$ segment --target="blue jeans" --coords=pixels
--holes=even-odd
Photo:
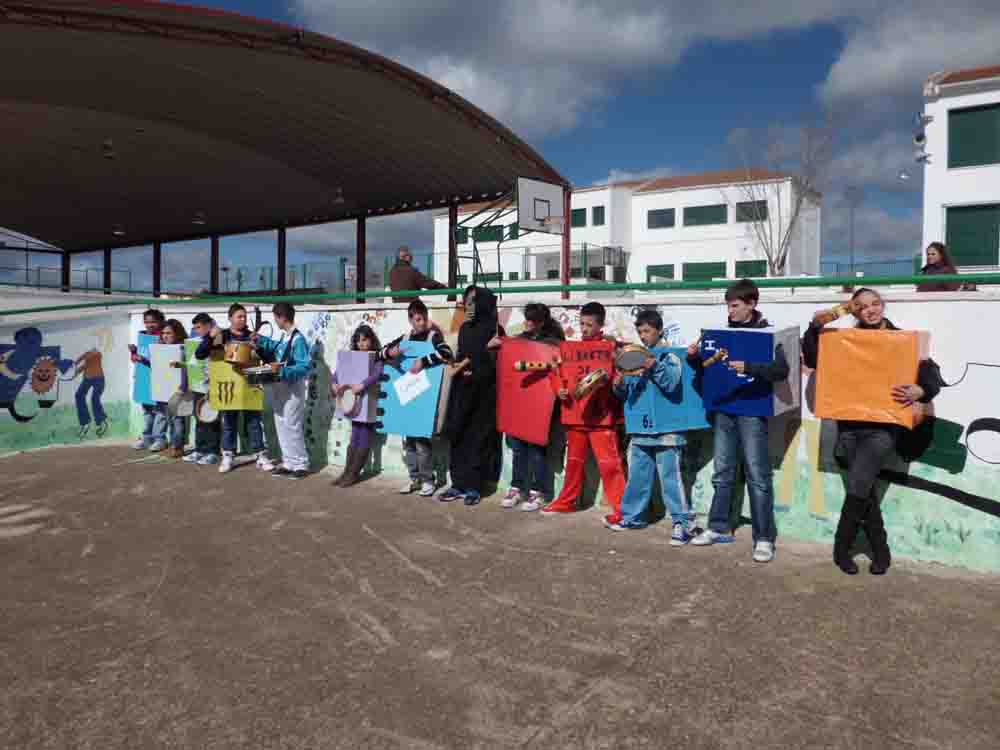
[[[653,484],[658,473],[663,498],[673,522],[688,525],[690,508],[683,484],[681,472],[681,448],[673,446],[644,446],[631,442],[628,461],[628,479],[621,505],[622,525],[632,528],[642,528],[648,524],[647,512],[651,502]]]
[[[536,445],[508,435],[507,440],[512,453],[512,474],[511,487],[524,493],[533,490],[541,493],[546,500],[551,500],[554,492],[554,473],[547,461],[547,451],[545,446]]]
[[[248,436],[248,453],[258,453],[264,449],[262,417],[262,413],[258,411],[222,411],[221,415],[222,423],[222,448],[224,452],[235,453],[237,446],[237,437],[240,413],[244,416],[245,423]]]
[[[200,421],[196,421],[195,432],[195,451],[200,454],[211,454],[218,455],[220,450],[221,428],[219,422],[205,423]]]
[[[84,378],[77,389],[75,398],[78,415],[78,420],[81,427],[87,426],[91,421],[91,416],[87,406],[87,392],[92,392],[91,400],[92,402],[94,423],[100,427],[107,419],[101,400],[105,385],[105,377],[97,377],[95,378]]]
[[[768,418],[752,416],[733,416],[721,413],[714,413],[714,471],[712,480],[714,491],[709,518],[709,529],[721,533],[730,533],[730,510],[737,470],[741,462],[745,468],[746,481],[750,499],[753,541],[775,541],[776,533],[772,471],[768,450]]]
[[[142,438],[147,446],[155,442],[160,441],[166,442],[167,422],[167,416],[165,410],[160,404],[150,405],[142,404],[144,426],[142,434]]]
[[[183,448],[187,442],[188,424],[189,418],[185,417],[168,417],[169,435],[169,442],[171,447],[176,448]]]

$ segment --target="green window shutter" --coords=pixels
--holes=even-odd
[[[675,226],[675,209],[671,208],[669,209],[661,209],[651,210],[647,212],[647,229],[654,229],[671,228]]]
[[[560,278],[560,274],[559,270],[551,269],[546,272],[546,278],[550,280],[556,279],[556,280]]]
[[[683,263],[683,281],[707,281],[717,278],[726,278],[726,261],[721,262],[705,262]]]
[[[501,281],[502,277],[502,273],[484,273],[479,276],[479,281],[485,283],[495,283]]]
[[[459,244],[467,244],[469,239],[469,231],[468,227],[459,227],[455,229],[456,243]]]
[[[951,256],[957,267],[981,265],[996,265],[998,261],[998,245],[1000,245],[1000,204],[948,208],[946,215],[946,242]]]
[[[503,225],[488,225],[484,226],[475,227],[473,231],[473,237],[478,242],[502,242],[504,229]]]
[[[603,226],[605,223],[605,206],[594,206],[592,209],[592,226]]]
[[[751,222],[766,221],[768,218],[768,206],[766,200],[757,201],[741,202],[736,204],[736,222]]]
[[[759,278],[767,276],[767,260],[753,260],[751,261],[736,261],[735,266],[735,275],[737,279],[748,278]]]
[[[468,275],[456,275],[456,287],[466,286],[468,282]]]
[[[698,226],[726,224],[728,220],[728,208],[727,204],[716,204],[703,206],[687,207],[683,209],[684,219],[684,226]]]
[[[508,279],[508,280],[513,281],[517,281],[519,277],[519,276],[518,272],[509,272]]]
[[[948,167],[953,168],[1000,163],[1000,105],[996,105],[953,110],[949,111],[948,130]]]
[[[646,274],[646,279],[647,283],[652,282],[656,282],[674,279],[674,264],[647,265]]]
[[[508,226],[508,239],[519,239],[519,225],[515,223]]]
[[[586,219],[586,211],[585,207],[580,209],[573,209],[571,212],[571,227],[575,228],[587,226]]]

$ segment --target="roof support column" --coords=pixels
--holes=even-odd
[[[154,297],[159,297],[161,293],[162,252],[162,244],[159,242],[153,242],[152,292]]]
[[[104,294],[111,295],[112,277],[112,253],[111,249],[105,249],[103,252],[103,290]]]
[[[366,220],[364,216],[360,216],[357,220],[356,257],[356,291],[358,295],[355,300],[359,303],[363,303],[365,299],[362,295],[366,290]]]
[[[69,293],[71,286],[71,255],[67,252],[63,252],[61,256],[61,291]]]
[[[211,294],[219,294],[219,288],[220,244],[218,236],[211,236],[210,266],[210,286],[209,290]]]
[[[287,238],[286,229],[283,227],[278,229],[277,248],[277,289],[279,293],[285,292],[287,288],[286,278],[287,270],[286,254],[287,244]]]
[[[571,219],[571,192],[569,188],[565,186],[564,191],[563,210],[564,218],[561,253],[561,284],[566,285],[570,284],[570,241]],[[564,290],[561,294],[561,299],[569,299],[570,295],[569,291]]]
[[[447,270],[447,286],[450,288],[456,288],[457,280],[457,267],[458,263],[457,252],[457,238],[456,236],[457,228],[458,206],[452,203],[449,207],[448,219],[449,233]],[[448,296],[448,301],[456,301],[456,296],[452,294]]]

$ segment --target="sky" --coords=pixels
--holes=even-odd
[[[911,257],[920,247],[922,170],[913,159],[914,116],[922,107],[921,86],[931,72],[999,63],[1000,16],[994,0],[909,0],[903,3],[878,0],[756,0],[753,4],[731,0],[401,0],[215,0],[213,7],[274,19],[342,39],[389,56],[441,82],[503,122],[531,144],[577,187],[614,179],[688,173],[737,166],[740,157],[729,144],[734,131],[780,128],[785,133],[821,121],[833,124],[835,151],[821,184],[823,191],[823,260],[846,259],[848,214],[843,192],[850,186],[862,187],[864,198],[855,218],[857,256],[873,260]],[[426,213],[370,221],[367,241],[378,257],[406,241],[417,254],[432,250],[432,221]],[[300,229],[289,237],[289,263],[325,261],[354,247],[352,223]],[[223,256],[238,264],[272,264],[274,243],[269,235],[224,240]],[[197,243],[165,269],[165,285],[204,251]],[[150,251],[116,254],[115,267],[133,266],[140,277]],[[92,262],[81,257],[73,268]]]

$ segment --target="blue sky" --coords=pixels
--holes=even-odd
[[[856,217],[858,255],[873,259],[908,257],[920,248],[922,172],[912,159],[913,114],[921,108],[921,84],[932,71],[1000,63],[995,41],[1000,35],[1000,19],[995,0],[910,1],[905,4],[883,0],[758,0],[753,3],[713,0],[431,0],[401,3],[397,0],[215,0],[214,7],[277,20],[334,36],[391,56],[449,86],[511,127],[577,185],[589,185],[615,177],[695,172],[737,165],[737,157],[726,143],[733,129],[780,126],[790,131],[824,116],[834,122],[836,152],[823,181],[824,260],[846,257],[847,213],[842,191],[853,183],[865,189],[865,200]],[[418,252],[431,250],[431,219],[424,214],[371,222],[368,242],[378,255],[406,241]],[[354,227],[343,225],[302,230],[288,240],[290,262],[321,261],[351,249]],[[226,241],[223,251],[234,263],[273,263],[271,236]],[[143,268],[148,251],[136,251],[114,263]],[[912,177],[904,182],[897,177],[905,169]]]

